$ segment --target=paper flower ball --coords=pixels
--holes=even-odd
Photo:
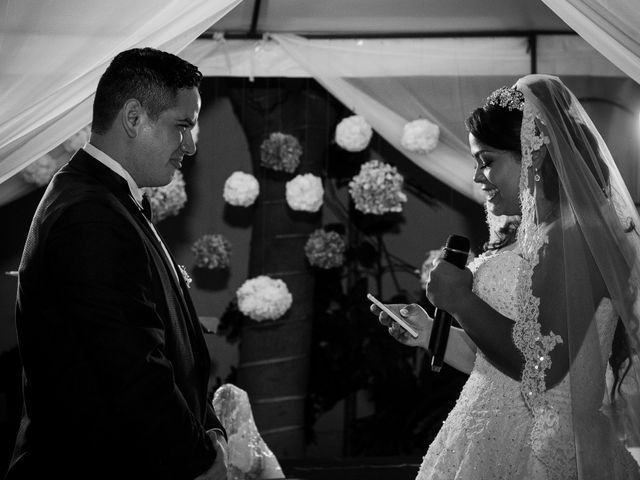
[[[276,171],[284,171],[290,173],[294,172],[300,163],[300,157],[303,151],[301,146],[297,138],[291,135],[277,132],[271,134],[269,138],[264,140],[261,145],[261,165]]]
[[[176,170],[170,183],[161,187],[148,187],[141,189],[148,195],[153,215],[153,219],[154,223],[158,223],[168,217],[177,215],[186,203],[187,199],[184,177],[180,171]]]
[[[277,279],[273,279],[267,276],[262,275],[251,279],[246,280],[236,293],[238,302],[238,308],[243,314],[256,321],[273,320],[281,317],[292,305],[292,296],[283,280]]]
[[[67,152],[72,154],[84,146],[89,140],[91,132],[91,127],[92,126],[88,125],[73,135],[63,143],[63,147]]]
[[[301,174],[286,183],[286,199],[288,204],[291,209],[298,211],[317,212],[321,207],[323,203],[323,199],[324,191],[321,178],[312,174]]]
[[[381,215],[390,212],[401,212],[403,203],[407,201],[406,195],[401,191],[403,184],[403,176],[398,173],[396,168],[377,160],[372,160],[362,165],[360,172],[349,182],[349,193],[354,202],[356,209],[366,214]]]
[[[196,266],[201,268],[214,269],[223,269],[228,267],[230,263],[231,245],[229,241],[221,234],[207,234],[195,241],[191,248],[196,258]]]
[[[424,155],[435,149],[438,143],[440,131],[439,127],[425,119],[420,119],[407,123],[404,127],[401,142],[402,147],[411,152]]]
[[[337,144],[344,149],[351,152],[358,152],[364,150],[368,145],[373,134],[372,128],[362,116],[354,115],[343,119],[337,126],[335,133],[335,139]]]
[[[55,159],[50,154],[45,154],[30,164],[21,171],[21,175],[25,181],[26,181],[37,186],[43,186],[48,184],[59,167]]]
[[[240,171],[236,171],[231,174],[225,182],[224,186],[223,195],[224,200],[231,205],[246,207],[252,205],[258,196],[260,191],[259,182],[254,176]]]
[[[322,229],[318,229],[311,234],[304,247],[305,253],[310,264],[323,269],[328,269],[340,267],[344,264],[346,246],[344,237],[338,233],[333,231],[326,231]]]

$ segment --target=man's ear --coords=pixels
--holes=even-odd
[[[122,109],[121,122],[124,130],[128,137],[135,138],[138,134],[143,118],[146,113],[139,101],[136,99],[129,99],[124,104]]]

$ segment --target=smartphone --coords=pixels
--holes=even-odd
[[[414,338],[418,338],[418,333],[403,319],[375,297],[368,292],[367,297],[371,302],[377,306],[386,313],[406,331]]]

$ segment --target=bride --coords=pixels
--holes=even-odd
[[[476,161],[474,181],[486,192],[489,225],[494,235],[486,251],[464,270],[437,259],[427,286],[427,297],[435,306],[450,313],[463,328],[451,330],[444,361],[471,374],[458,401],[425,456],[417,479],[640,479],[640,468],[623,444],[638,446],[638,405],[640,330],[640,225],[634,204],[603,140],[574,95],[554,76],[530,75],[520,79],[513,87],[496,90],[467,120],[470,149]],[[402,343],[426,348],[433,320],[417,305],[391,306],[420,331],[417,340],[409,337],[383,313],[371,306],[392,336]],[[613,365],[607,376],[607,361]]]

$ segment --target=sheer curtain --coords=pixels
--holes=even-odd
[[[469,155],[463,121],[470,111],[483,101],[487,93],[500,86],[512,83],[530,70],[531,62],[527,39],[523,37],[412,39],[359,39],[312,40],[286,34],[273,34],[257,41],[227,40],[220,34],[209,40],[198,40],[185,49],[182,55],[199,66],[205,75],[255,77],[264,76],[313,77],[344,104],[358,114],[363,115],[377,132],[419,166],[455,190],[479,202],[482,198],[471,180],[473,161]],[[558,74],[620,76],[624,74],[578,36],[541,36],[538,40],[538,65],[545,71]],[[439,147],[427,155],[412,154],[400,146],[403,124],[419,118],[426,118],[440,126],[441,134]]]
[[[0,183],[68,138],[90,122],[93,96],[98,79],[112,58],[119,52],[128,48],[149,46],[175,53],[179,52],[242,0],[111,0],[107,2],[94,0],[61,0],[44,2],[40,0],[0,0],[0,145]]]
[[[546,5],[568,25],[597,50],[619,68],[640,84],[640,31],[638,27],[640,23],[640,3],[636,0],[542,0]]]

